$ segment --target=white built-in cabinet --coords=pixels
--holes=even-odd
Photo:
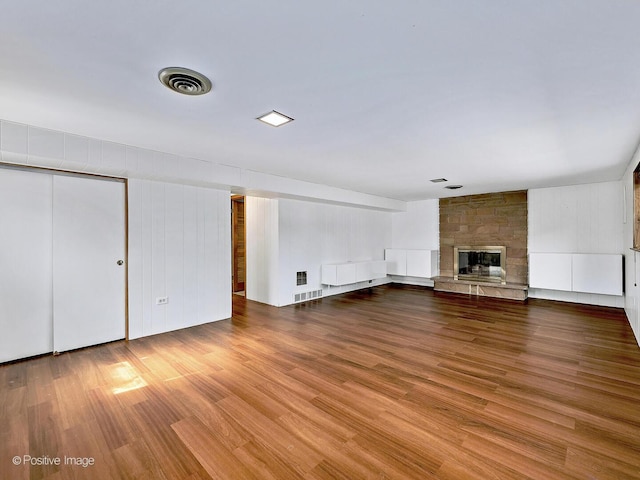
[[[622,254],[587,254],[565,253],[529,253],[529,288],[569,291],[594,294],[617,295],[623,295],[623,267]]]
[[[349,262],[330,264],[323,264],[321,272],[322,284],[333,286],[347,285],[386,277],[387,273],[386,263],[382,260],[372,261]]]
[[[438,275],[438,260],[439,250],[395,249],[385,249],[385,260],[387,263],[387,274],[393,275],[423,278],[431,278]]]
[[[40,171],[0,168],[0,303],[0,363],[54,351],[59,352],[125,338],[125,184],[121,181],[56,174]]]

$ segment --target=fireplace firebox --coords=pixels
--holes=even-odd
[[[454,280],[468,280],[506,284],[506,246],[454,246]]]

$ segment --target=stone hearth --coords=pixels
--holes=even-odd
[[[466,294],[470,295],[485,296],[523,301],[527,299],[528,295],[528,286],[519,284],[500,284],[485,282],[478,282],[463,280],[455,280],[450,277],[434,277],[434,290],[437,291]]]

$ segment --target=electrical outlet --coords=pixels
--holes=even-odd
[[[164,305],[168,303],[168,297],[157,297],[156,300],[156,304],[159,305]]]

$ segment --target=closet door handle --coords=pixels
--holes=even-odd
[[[118,266],[122,266],[124,263],[124,261],[122,260],[118,260],[117,263]]]

